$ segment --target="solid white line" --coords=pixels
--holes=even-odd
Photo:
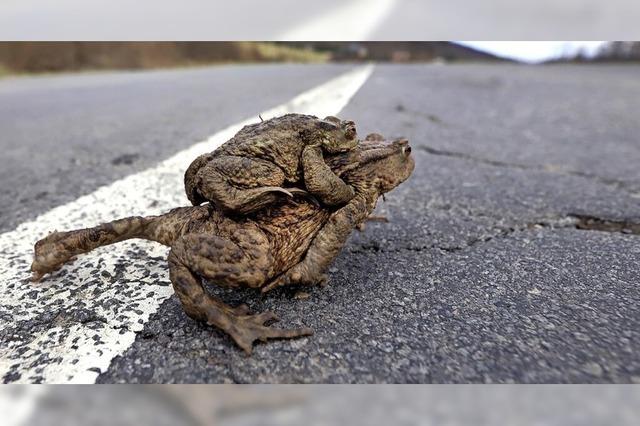
[[[344,1],[341,7],[327,10],[327,12],[310,21],[305,21],[279,35],[275,40],[292,41],[332,41],[355,40],[368,40],[394,7],[396,0],[353,0],[351,1]]]
[[[176,206],[188,205],[183,188],[183,173],[194,158],[215,148],[230,138],[245,125],[259,120],[255,116],[214,134],[208,139],[176,154],[155,167],[114,182],[74,201],[50,210],[34,220],[19,225],[15,230],[0,235],[0,304],[12,314],[12,318],[0,318],[0,323],[5,330],[19,321],[31,321],[32,334],[18,333],[0,346],[0,379],[9,372],[21,374],[17,382],[43,381],[49,383],[93,383],[98,375],[97,369],[105,372],[113,357],[123,353],[134,341],[136,334],[161,303],[173,293],[168,281],[166,262],[167,247],[144,241],[129,241],[95,251],[64,267],[62,271],[39,284],[32,284],[28,280],[34,242],[55,229],[64,230],[91,226],[125,216],[158,214]],[[338,114],[369,77],[373,69],[371,64],[350,71],[308,91],[279,106],[261,113],[264,119],[291,112],[307,113],[323,117]],[[69,310],[86,307],[88,312],[99,315],[97,320],[78,321]],[[102,274],[120,277],[115,285],[108,285]],[[129,259],[140,252],[144,255],[139,259]],[[54,314],[55,318],[41,319]]]

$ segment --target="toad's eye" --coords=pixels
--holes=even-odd
[[[411,152],[411,147],[409,146],[403,146],[402,148],[402,152],[403,154],[408,156]]]
[[[350,125],[346,127],[345,131],[345,135],[347,139],[353,139],[356,137],[357,133],[356,129],[354,125]]]

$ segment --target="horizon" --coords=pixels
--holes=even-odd
[[[549,60],[570,57],[581,51],[589,57],[593,57],[606,42],[604,41],[455,41],[454,43],[499,56],[507,59],[511,59],[527,63],[540,63]]]

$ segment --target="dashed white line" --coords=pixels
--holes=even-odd
[[[129,241],[92,252],[41,283],[35,285],[28,280],[34,242],[55,229],[66,230],[94,225],[126,216],[158,214],[171,208],[188,204],[183,191],[182,177],[187,166],[198,155],[210,151],[230,138],[245,125],[258,121],[258,115],[229,127],[162,162],[155,167],[114,182],[74,201],[50,210],[34,220],[23,223],[14,230],[0,235],[0,324],[5,331],[5,341],[0,343],[0,378],[10,382],[93,383],[100,372],[107,369],[112,358],[122,353],[130,346],[148,318],[173,292],[168,279],[165,258],[168,248],[145,241]],[[281,105],[260,114],[264,119],[291,112],[307,113],[322,116],[338,114],[369,77],[373,69],[371,64],[350,71],[308,91]],[[109,283],[117,277],[115,285]]]
[[[310,40],[319,41],[367,40],[388,16],[394,7],[396,0],[355,0],[351,1],[344,1],[341,7],[327,10],[324,14],[319,15],[316,19],[305,21],[279,35],[275,40],[296,41],[306,41]]]

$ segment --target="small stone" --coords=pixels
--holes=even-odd
[[[299,300],[305,300],[309,298],[310,296],[309,292],[299,291],[294,295],[294,299]]]
[[[582,341],[590,341],[591,339],[590,337],[584,334],[579,332],[572,333],[576,339]]]
[[[601,377],[603,373],[603,369],[602,368],[599,364],[594,362],[586,363],[583,367],[583,371],[589,374],[597,377]]]

